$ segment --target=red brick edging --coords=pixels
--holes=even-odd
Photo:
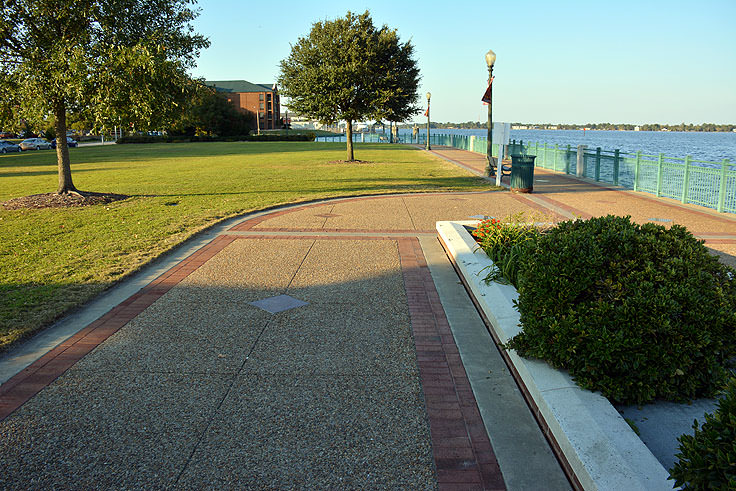
[[[418,240],[414,238],[402,238],[397,240],[416,349],[417,359],[429,420],[433,451],[440,490],[506,489],[500,470],[445,314]]]
[[[69,368],[139,314],[187,276],[233,241],[232,237],[220,236],[182,261],[101,317],[60,344],[0,386],[0,422],[64,373]]]
[[[505,484],[456,345],[436,289],[417,238],[402,238],[374,236],[297,237],[279,236],[223,236],[217,238],[160,276],[106,314],[68,339],[0,386],[0,422],[60,376],[68,369],[207,261],[235,240],[252,239],[389,240],[397,243],[415,345],[419,371],[429,423],[433,454],[440,490],[505,490]]]

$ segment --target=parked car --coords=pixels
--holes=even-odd
[[[5,154],[9,152],[21,152],[21,147],[18,145],[4,140],[0,140],[0,153]]]
[[[15,134],[6,131],[2,131],[1,133],[0,131],[0,138],[15,138]]]
[[[28,138],[20,143],[21,150],[28,150],[51,149],[51,142],[42,138]]]
[[[67,137],[67,146],[70,147],[76,147],[78,146],[78,142],[72,138],[68,136]],[[51,142],[51,148],[56,149],[57,144],[55,139],[54,138]]]

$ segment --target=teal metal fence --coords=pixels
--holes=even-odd
[[[690,156],[675,158],[662,155],[649,155],[639,152],[632,154],[614,150],[592,149],[580,147],[582,162],[581,175],[586,178],[681,201],[715,209],[720,212],[736,213],[736,166],[726,159],[721,162],[708,162],[694,159]],[[509,153],[522,153],[536,156],[535,166],[565,174],[578,175],[578,148],[567,145],[563,146],[537,142],[513,141],[509,146]],[[430,133],[430,146],[447,146],[482,154],[487,153],[487,138],[478,136]],[[388,135],[357,133],[352,136],[354,142],[379,143],[389,142]],[[409,135],[399,135],[397,143],[426,145],[426,133],[420,132],[416,137]],[[317,141],[346,142],[345,134],[325,137],[317,137]],[[499,145],[493,144],[492,155],[498,157]]]
[[[660,197],[665,197],[714,209],[720,212],[736,213],[736,167],[726,159],[721,162],[712,162],[693,159],[690,155],[683,158],[668,157],[663,154],[650,155],[639,152],[633,154],[621,152],[617,150],[590,149],[581,147],[583,161],[582,176],[600,182],[604,182],[632,190],[650,193]],[[570,146],[563,147],[535,142],[522,145],[525,153],[537,156],[537,166],[559,172],[576,175],[577,167],[578,149]]]
[[[462,135],[451,135],[430,133],[430,146],[447,146],[479,153],[486,154],[487,150],[487,138]],[[361,133],[353,133],[352,140],[357,143],[389,143],[390,139],[389,134]],[[426,133],[421,132],[416,137],[404,134],[399,135],[395,143],[426,145]],[[315,141],[320,142],[346,142],[346,138],[345,134],[337,134],[333,136],[321,136],[316,138]],[[494,144],[492,150],[492,155],[498,157],[498,145]]]
[[[656,195],[714,209],[720,212],[736,213],[736,166],[726,159],[721,162],[711,162],[694,159],[690,156],[676,158],[663,155],[649,155],[639,152],[632,154],[614,150],[592,149],[580,147],[582,162],[582,177]],[[535,166],[565,174],[578,175],[578,148],[567,145],[563,146],[536,142],[513,142],[509,145],[511,153],[522,153],[536,156]],[[445,145],[486,154],[486,139],[482,137],[473,137],[453,135],[431,135],[430,144]],[[498,147],[494,144],[493,155],[498,156]]]

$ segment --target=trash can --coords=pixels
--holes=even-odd
[[[534,163],[536,156],[532,155],[511,155],[512,163],[510,181],[510,188],[512,192],[523,193],[531,193],[533,189]]]

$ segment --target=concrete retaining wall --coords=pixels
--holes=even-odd
[[[531,399],[530,405],[538,407],[537,414],[560,450],[580,485],[587,490],[672,490],[674,481],[668,479],[668,473],[607,399],[599,394],[579,388],[567,373],[553,368],[543,361],[522,358],[510,349],[506,354],[517,375],[517,382],[525,387],[525,391]],[[497,341],[504,343],[520,331],[519,315],[512,303],[519,296],[513,286],[494,283],[486,284],[483,280],[492,261],[477,245],[464,226],[475,226],[478,221],[465,222],[436,222],[439,238],[474,300],[489,324],[489,328]]]

